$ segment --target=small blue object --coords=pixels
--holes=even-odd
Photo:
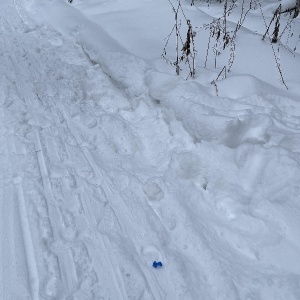
[[[154,261],[153,264],[154,269],[155,268],[164,266],[161,264],[163,263],[159,261],[159,262]]]

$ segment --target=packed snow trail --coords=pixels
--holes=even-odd
[[[133,239],[144,239],[144,228],[139,229],[137,221],[132,219],[130,212],[106,171],[102,170],[104,163],[93,152],[97,146],[86,139],[95,135],[99,116],[108,122],[115,117],[99,108],[89,107],[89,105],[98,106],[97,102],[87,103],[85,124],[79,123],[80,130],[76,125],[81,117],[81,105],[76,100],[82,101],[86,94],[94,92],[93,86],[101,82],[102,98],[107,101],[116,98],[123,105],[130,107],[123,95],[115,89],[109,78],[98,67],[91,66],[80,47],[48,28],[40,28],[29,18],[23,6],[12,1],[1,4],[1,20],[4,20],[1,35],[1,67],[3,92],[1,110],[2,119],[1,136],[3,140],[1,184],[3,221],[2,226],[2,272],[3,276],[1,293],[3,299],[33,298],[65,298],[88,299],[101,297],[115,299],[142,298],[162,299],[170,295],[171,291],[163,292],[158,280],[152,271],[139,256],[138,245]],[[124,121],[117,117],[115,121],[122,128]],[[70,107],[68,102],[74,100],[74,107]],[[124,151],[130,151],[131,144],[127,150],[125,140]],[[89,135],[85,135],[89,131],[93,132]]]
[[[0,160],[1,230],[0,299],[189,299],[220,300],[224,299],[298,300],[300,295],[299,218],[300,173],[299,169],[300,107],[296,99],[283,98],[270,94],[243,95],[239,99],[211,97],[198,82],[186,82],[157,70],[154,65],[130,53],[130,48],[108,33],[75,8],[62,1],[51,1],[33,6],[27,1],[8,0],[0,4],[0,118]],[[108,1],[106,18],[117,10],[122,1]],[[162,261],[163,267],[155,270],[152,266],[153,261]],[[141,7],[138,2],[132,0],[130,8]],[[226,91],[226,83],[220,83],[220,91]],[[256,83],[255,78],[245,78]]]

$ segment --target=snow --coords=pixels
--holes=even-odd
[[[0,234],[0,299],[115,299],[300,300],[300,218],[300,80],[298,74],[300,62],[297,46],[300,32],[299,18],[295,19],[277,44],[271,44],[268,36],[262,38],[278,3],[264,1],[249,13],[237,34],[234,64],[225,79],[221,72],[230,57],[230,48],[222,51],[222,45],[216,46],[221,53],[214,59],[213,42],[207,51],[209,30],[202,27],[222,15],[223,5],[218,2],[195,1],[195,6],[190,6],[190,1],[182,1],[182,7],[196,32],[196,77],[191,79],[187,66],[182,63],[180,75],[175,76],[175,69],[161,58],[166,39],[175,23],[170,2],[158,0],[75,0],[70,4],[66,1],[5,0],[0,3],[0,209],[1,213]],[[237,2],[237,8],[228,16],[227,25],[231,34],[240,18],[242,0]],[[173,32],[167,47],[167,59],[175,60],[175,37]],[[187,33],[184,17],[180,14],[182,37]],[[282,14],[282,22],[288,22],[289,15]],[[162,267],[154,268],[153,262],[162,262]],[[282,5],[290,7],[292,1],[284,1]],[[278,68],[278,62],[286,87],[283,83]]]

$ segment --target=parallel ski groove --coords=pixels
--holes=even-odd
[[[49,215],[52,222],[55,220],[60,220],[60,224],[62,223],[60,214],[55,203],[55,199],[53,191],[49,177],[47,168],[41,143],[38,129],[35,129],[35,144],[38,161],[40,168],[43,184],[45,191],[45,196],[47,200]],[[67,287],[69,294],[73,292],[76,288],[77,284],[77,278],[74,272],[66,271],[73,267],[69,266],[73,264],[72,256],[68,253],[68,249],[58,249],[57,254],[59,261],[60,272],[63,280],[63,285]],[[57,225],[52,225],[53,236],[55,241],[59,241],[60,237]]]
[[[130,218],[130,214],[124,206],[123,200],[118,193],[115,193],[111,187],[112,184],[99,168],[94,160],[90,154],[89,150],[82,146],[82,150],[86,158],[93,170],[97,178],[101,178],[101,186],[106,194],[107,198],[119,221],[125,232],[124,232],[131,242],[129,232],[137,234],[137,230],[135,226]],[[165,296],[154,274],[149,272],[143,265],[143,263],[139,262],[139,265],[142,270],[154,299],[165,299]],[[81,145],[82,141],[80,137],[75,130],[71,130],[74,128],[73,122],[70,118],[65,109],[65,108],[60,105],[60,108],[64,115],[67,122],[68,126],[72,132],[78,144]],[[114,268],[113,267],[115,273],[119,274],[119,270]],[[104,248],[109,247],[109,241],[107,238],[107,246]],[[136,255],[137,259],[139,257],[137,253]],[[136,250],[132,244],[134,251]]]
[[[30,281],[32,300],[39,300],[39,277],[37,269],[37,265],[36,263],[33,244],[32,239],[31,232],[29,224],[27,211],[22,184],[21,178],[17,178],[13,180],[15,180],[15,184],[17,188],[18,199],[19,201],[19,209],[20,219],[22,227],[24,242],[25,249],[26,253],[27,264],[29,276],[29,283]]]
[[[110,270],[108,270],[108,272],[112,278],[114,285],[116,289],[115,291],[112,291],[118,295],[116,295],[118,299],[128,299],[124,285],[120,275],[117,269],[117,267],[113,261],[113,259],[110,254],[112,251],[111,252],[109,241],[105,241],[103,235],[99,233],[100,232],[94,229],[97,227],[97,222],[94,215],[93,211],[90,205],[90,200],[88,199],[87,201],[83,201],[82,203],[85,214],[88,216],[91,223],[91,227],[95,238],[98,242],[97,249],[99,252],[99,247],[104,250],[105,261],[109,264]]]
[[[61,218],[60,214],[55,203],[55,199],[51,185],[44,156],[39,134],[39,130],[35,125],[32,130],[34,135],[34,142],[36,154],[45,193],[45,197],[47,201],[47,206],[49,215],[50,223],[54,241],[59,241],[60,239],[59,232],[57,226],[54,226],[54,222],[57,223]],[[59,251],[57,253],[61,276],[62,276],[62,282],[64,286],[68,287],[68,293],[73,292],[77,282],[75,278],[66,275],[67,265],[74,262],[69,260],[65,260],[65,258],[69,258],[71,256],[65,256],[61,249],[55,249]],[[35,100],[37,96],[30,90],[28,84],[21,77],[17,86],[20,91],[21,89],[24,96],[25,104],[27,107],[29,113],[31,114],[31,109],[34,111],[40,104]],[[17,73],[21,74],[21,67],[22,63],[13,53],[11,61]],[[39,284],[35,283],[36,287]],[[34,119],[34,116],[31,117]]]
[[[53,223],[54,220],[60,220],[61,218],[60,214],[57,208],[57,205],[53,191],[50,180],[45,159],[44,151],[42,146],[41,141],[39,130],[35,125],[33,129],[34,137],[34,143],[41,176],[42,180],[50,218],[50,222]],[[62,285],[68,288],[68,295],[70,295],[76,290],[77,286],[77,280],[75,272],[70,272],[70,262],[73,266],[73,259],[71,254],[68,249],[56,249],[56,255],[58,256],[60,269],[60,273],[62,277]],[[114,279],[115,283],[115,287],[118,299],[127,299],[127,295],[124,286],[120,290],[120,281],[122,283],[121,278],[116,278],[116,272],[112,271],[112,275]],[[32,108],[40,105],[34,100],[37,95],[33,95],[26,87],[25,91],[25,102],[28,108]],[[51,226],[53,234],[53,241],[60,241],[60,236],[56,225],[52,224]],[[101,237],[101,248],[106,252],[107,262],[110,262],[111,268],[113,270],[113,265],[111,261],[109,256],[108,251]]]

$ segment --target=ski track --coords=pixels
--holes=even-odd
[[[129,238],[129,240],[132,240],[134,236],[138,235],[138,232],[136,228],[136,224],[133,224],[132,220],[129,219],[130,214],[127,210],[123,203],[123,199],[121,199],[117,192],[112,189],[112,185],[108,177],[104,176],[103,172],[99,168],[89,152],[84,146],[82,149],[84,156],[89,164],[92,168],[93,173],[99,182],[96,183],[96,185],[100,185],[102,189],[105,196],[105,200],[110,204],[121,226],[125,232],[125,237]],[[107,237],[100,235],[100,240],[106,256],[107,257],[113,271],[115,281],[117,281],[119,287],[120,285],[118,299],[120,296],[124,299],[127,299],[126,292],[121,279],[118,268],[115,264],[114,259],[111,255],[112,251],[109,240]],[[154,299],[162,299],[162,291],[159,291],[159,285],[156,279],[144,268],[143,272],[151,289],[152,294],[154,297]],[[82,145],[84,143],[76,133],[76,130],[74,125],[70,118],[67,114],[66,109],[62,108],[67,121],[68,126],[73,134],[78,145]],[[132,248],[133,253],[136,252],[132,244],[133,250]],[[129,232],[132,236],[127,236]]]
[[[122,229],[121,235],[125,234],[124,239],[131,238],[127,233],[134,234],[136,225],[129,218],[129,214],[125,207],[119,208],[117,204],[123,202],[118,193],[113,190],[112,184],[97,165],[82,142],[77,131],[62,105],[56,108],[53,97],[48,97],[49,103],[43,108],[45,99],[39,94],[39,90],[52,89],[39,79],[45,77],[40,73],[38,60],[28,60],[28,49],[32,46],[24,39],[11,38],[4,36],[4,44],[6,49],[18,49],[10,54],[6,54],[15,74],[19,74],[15,87],[15,94],[23,99],[20,111],[14,110],[18,105],[14,102],[10,103],[8,110],[4,113],[2,104],[2,115],[12,114],[18,123],[18,116],[23,123],[24,133],[17,138],[26,141],[23,151],[30,156],[33,166],[28,165],[24,157],[21,158],[25,169],[16,171],[16,175],[1,174],[1,190],[4,197],[10,195],[14,188],[10,182],[10,192],[4,186],[4,178],[12,178],[16,192],[15,197],[19,199],[20,226],[22,230],[22,238],[16,242],[24,241],[24,247],[26,255],[26,263],[30,287],[27,294],[33,299],[58,297],[65,298],[71,297],[78,299],[98,297],[102,294],[103,298],[122,299],[128,299],[127,292],[125,287],[118,262],[114,256],[116,251],[113,247],[108,237],[97,230],[99,216],[95,217],[94,208],[90,207],[95,204],[92,198],[87,197],[91,186],[96,186],[95,191],[103,189],[104,197],[103,201],[109,203]],[[163,294],[154,275],[145,268],[144,262],[140,261],[139,267],[144,277],[153,299],[164,299]],[[7,204],[15,201],[7,201],[2,204],[3,221],[9,233],[11,221],[5,219],[17,212],[12,212],[13,208],[4,208]],[[78,207],[74,209],[63,203],[67,193],[79,199]],[[22,16],[18,13],[19,18],[26,34],[38,34],[38,28],[27,29],[31,21],[24,21]],[[72,169],[73,161],[81,157],[82,167],[82,178],[78,178],[78,170]],[[60,164],[60,172],[53,178],[49,173],[48,165]],[[27,168],[31,168],[30,172],[37,183],[29,184],[30,177],[26,177]],[[28,195],[23,193],[23,185],[31,186],[34,190]],[[71,140],[71,145],[66,147],[62,144],[57,144],[57,140],[64,142],[66,138]],[[78,223],[80,219],[83,223],[83,232],[78,236]],[[10,165],[21,154],[17,153],[11,153]],[[10,292],[3,286],[4,298],[10,298]],[[77,182],[86,187],[84,191],[77,191]],[[80,157],[76,157],[71,152],[74,145]],[[54,135],[50,129],[57,125],[58,134]],[[14,256],[3,251],[6,260]],[[40,248],[34,249],[33,242],[37,244],[42,243]],[[6,249],[14,248],[7,240]],[[8,276],[7,287],[14,280]],[[5,30],[10,30],[10,24],[4,24]],[[37,215],[39,219],[32,220],[33,212]],[[107,269],[106,279],[104,277],[103,268]],[[2,274],[5,273],[15,275],[7,270],[3,270]],[[98,241],[95,246],[89,240]],[[132,243],[131,250],[136,252]],[[8,266],[4,261],[2,267]],[[2,234],[2,242],[6,239]],[[45,148],[44,142],[50,147]],[[5,286],[5,279],[1,283]],[[38,224],[37,230],[33,228]],[[15,150],[19,145],[14,145]],[[8,13],[12,13],[11,7]],[[86,201],[80,200],[84,197]],[[3,7],[8,8],[9,4]],[[67,137],[63,135],[67,132]]]

